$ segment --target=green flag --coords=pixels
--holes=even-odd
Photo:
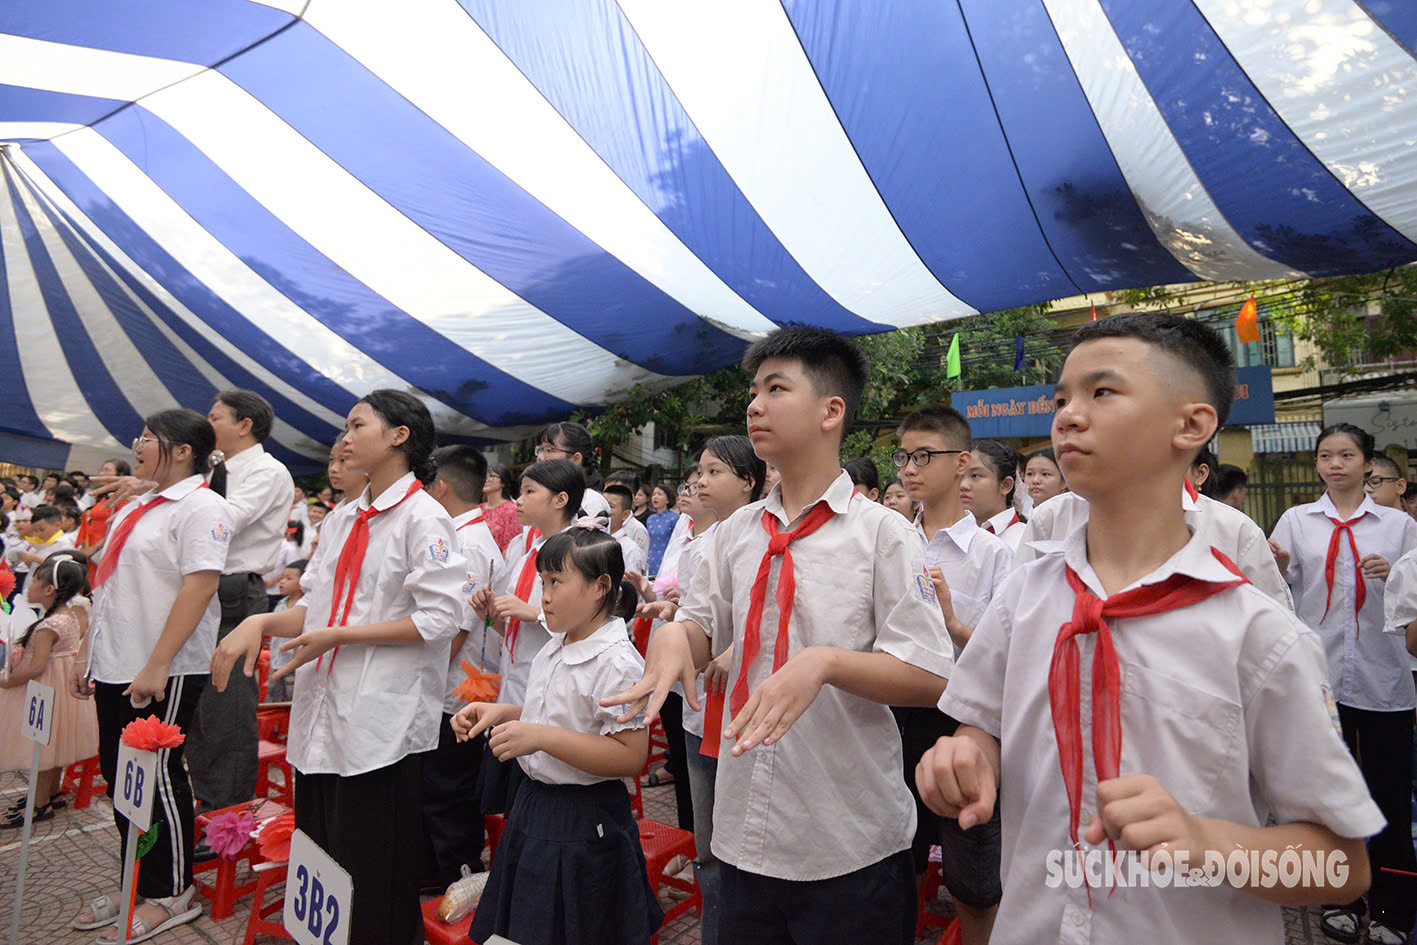
[[[947,354],[947,378],[954,378],[961,376],[961,366],[959,340],[959,336],[957,332],[953,338]]]

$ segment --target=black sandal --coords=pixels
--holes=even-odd
[[[23,799],[6,811],[4,816],[0,820],[0,829],[15,829],[22,828],[24,824],[26,805]],[[56,816],[56,812],[51,802],[36,807],[32,822],[37,823],[51,819]]]
[[[1336,941],[1351,945],[1359,941],[1362,929],[1362,913],[1359,909],[1347,906],[1327,906],[1322,908],[1319,925],[1326,936]],[[1352,923],[1352,929],[1345,928],[1343,924],[1336,924],[1346,920]]]

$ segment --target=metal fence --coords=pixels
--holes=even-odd
[[[1317,500],[1325,489],[1315,470],[1312,459],[1308,457],[1272,458],[1256,457],[1249,470],[1246,511],[1264,530],[1266,534],[1271,533],[1281,515],[1292,506]]]

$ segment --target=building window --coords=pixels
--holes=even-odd
[[[1292,368],[1296,365],[1292,330],[1286,325],[1268,318],[1261,304],[1258,324],[1260,335],[1260,342],[1242,343],[1238,340],[1234,325],[1237,310],[1201,310],[1196,317],[1211,325],[1224,337],[1234,356],[1236,367],[1268,366],[1274,368]]]

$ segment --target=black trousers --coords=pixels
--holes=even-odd
[[[207,810],[220,809],[245,802],[253,797],[258,770],[258,730],[256,716],[259,694],[258,679],[233,670],[224,693],[209,685],[203,693],[186,743],[193,789],[197,798]],[[267,600],[263,582],[258,574],[244,572],[221,576],[218,592],[221,610],[218,640],[222,639],[246,617],[267,612]]]
[[[670,693],[661,709],[660,716],[668,744],[665,768],[672,777],[676,803],[678,828],[692,832],[694,828],[692,794],[688,778],[687,757],[682,718],[684,701],[677,693]]]
[[[166,898],[182,894],[192,883],[192,853],[194,845],[194,815],[192,790],[184,763],[184,746],[159,751],[153,788],[152,824],[160,826],[156,843],[142,860],[137,885],[138,895],[144,898]],[[100,768],[108,786],[105,792],[112,800],[117,783],[117,760],[122,729],[136,719],[156,716],[187,731],[208,676],[176,676],[169,679],[164,700],[135,710],[129,697],[121,695],[126,684],[95,683],[94,702],[99,731]],[[123,850],[127,841],[128,819],[115,811],[114,819],[120,833],[120,884]]]
[[[461,866],[466,864],[475,872],[482,871],[481,853],[485,839],[484,822],[481,807],[481,764],[486,738],[481,736],[459,743],[450,725],[451,715],[444,713],[437,749],[424,756],[422,817],[424,842],[423,880],[429,885],[436,884],[444,888],[461,876]]]
[[[837,877],[814,881],[788,881],[745,872],[725,862],[722,866],[719,941],[742,945],[913,945],[917,914],[917,895],[911,853],[905,850],[858,870]]]
[[[1387,821],[1383,831],[1369,841],[1368,849],[1372,872],[1368,901],[1373,919],[1402,932],[1409,932],[1417,918],[1417,879],[1382,869],[1417,872],[1417,861],[1411,836],[1412,758],[1414,715],[1412,709],[1393,712],[1365,710],[1339,704],[1338,711],[1345,742],[1359,764],[1371,795]]]
[[[349,945],[422,945],[423,933],[418,884],[423,850],[420,841],[423,754],[411,754],[385,767],[354,776],[299,773],[295,781],[295,824],[351,875],[354,892]]]

